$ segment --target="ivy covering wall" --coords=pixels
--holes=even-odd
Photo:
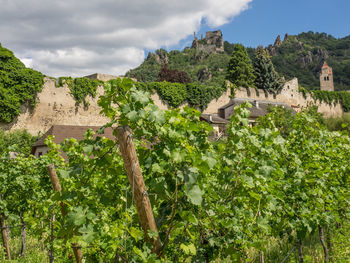
[[[186,102],[191,106],[196,108],[200,110],[204,110],[208,106],[209,102],[215,98],[219,98],[222,94],[227,89],[226,85],[222,85],[212,86],[202,84],[192,83],[187,84],[164,82],[155,82],[145,83],[137,82],[135,84],[137,88],[151,92],[157,92],[160,97],[162,101],[166,102],[169,106],[173,107],[177,107]]]
[[[96,97],[97,91],[97,86],[102,85],[103,81],[92,79],[82,77],[82,78],[60,77],[58,80],[58,85],[62,87],[65,83],[69,87],[71,95],[72,95],[75,100],[77,105],[84,104],[84,106],[88,106],[88,102],[86,100],[87,96],[89,95],[94,98]]]
[[[20,113],[21,104],[28,103],[33,107],[35,106],[35,102],[36,94],[42,90],[44,75],[37,71],[24,67],[26,66],[18,59],[14,55],[11,51],[1,46],[0,43],[0,122],[7,123],[12,122]]]
[[[341,105],[344,112],[350,112],[350,92],[342,91],[334,91],[314,90],[308,90],[302,87],[299,87],[299,90],[303,95],[305,99],[308,93],[315,101],[324,102],[328,104],[329,105],[334,105],[339,103]]]

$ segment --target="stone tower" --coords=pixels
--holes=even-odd
[[[320,89],[323,90],[330,91],[334,91],[333,73],[331,67],[327,65],[326,60],[323,64],[320,75]]]

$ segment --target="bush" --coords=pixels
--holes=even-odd
[[[205,110],[210,101],[221,96],[227,88],[224,82],[221,86],[217,85],[207,85],[195,83],[190,83],[186,84],[165,82],[166,81],[162,82],[141,83],[139,82],[135,83],[136,87],[139,89],[153,93],[153,92],[157,92],[161,99],[165,102],[172,107],[178,107],[182,104],[187,102],[191,106],[196,108],[200,110]]]
[[[0,154],[5,153],[3,152],[10,151],[20,153],[27,155],[29,155],[31,151],[32,146],[38,138],[38,136],[33,136],[26,130],[17,130],[10,132],[4,132],[0,127]]]
[[[23,63],[13,55],[13,53],[7,49],[2,47],[0,43],[0,122],[11,123],[20,113],[21,104],[27,103],[34,108],[36,100],[36,94],[42,90],[44,76],[39,72],[25,67]]]
[[[190,82],[191,82],[191,80],[187,74],[186,72],[177,70],[176,69],[174,70],[169,67],[168,64],[164,64],[160,70],[158,77],[158,81],[165,81],[175,83],[179,83],[186,84]]]

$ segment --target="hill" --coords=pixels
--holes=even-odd
[[[272,56],[272,60],[278,72],[285,76],[286,78],[297,77],[302,85],[310,89],[319,89],[319,73],[324,60],[333,68],[334,78],[335,90],[346,90],[350,89],[350,36],[338,39],[324,33],[315,33],[311,32],[306,33],[302,33],[296,36],[288,36],[287,34],[282,42],[279,37],[276,39],[275,44],[268,47],[269,50]]]
[[[274,44],[267,47],[272,57],[273,62],[277,71],[287,79],[297,77],[301,85],[308,89],[319,89],[319,79],[318,74],[322,63],[325,59],[329,65],[333,67],[335,88],[337,90],[345,90],[350,89],[350,36],[338,39],[324,33],[316,33],[310,32],[292,36],[286,35],[283,41],[278,36]],[[127,72],[126,76],[133,77],[140,81],[147,82],[157,81],[158,73],[162,64],[168,63],[170,68],[186,71],[194,83],[200,83],[212,85],[220,85],[225,78],[225,72],[234,44],[227,42],[223,42],[223,51],[202,48],[205,46],[212,46],[214,42],[207,38],[199,40],[195,40],[190,48],[186,48],[182,51],[175,50],[168,52],[163,49],[158,50],[154,53],[150,53],[143,63],[138,67]],[[253,58],[255,50],[254,48],[247,48],[250,57]],[[218,35],[214,44],[218,46],[220,37]]]
[[[145,82],[153,82],[158,80],[158,74],[162,64],[166,63],[173,69],[184,71],[189,75],[193,83],[198,83],[212,85],[221,85],[225,79],[225,70],[230,58],[227,52],[224,51],[224,43],[222,37],[221,31],[215,31],[213,32],[207,32],[206,37],[199,40],[195,37],[191,47],[190,48],[186,48],[182,51],[177,50],[173,50],[169,52],[163,49],[158,50],[154,53],[150,53],[143,63],[138,67],[127,72],[126,76],[135,78],[140,81]]]

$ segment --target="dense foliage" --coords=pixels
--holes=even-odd
[[[58,85],[61,86],[66,83],[69,88],[71,94],[75,100],[77,105],[81,104],[83,102],[84,106],[88,106],[88,102],[86,101],[86,97],[89,95],[94,98],[96,96],[97,92],[97,87],[103,83],[102,81],[94,79],[84,78],[86,77],[78,78],[64,77],[60,77],[58,80]]]
[[[349,113],[346,113],[342,115],[344,116],[338,117],[332,117],[325,119],[325,123],[327,127],[330,131],[346,131],[350,136],[350,117]]]
[[[126,76],[134,78],[142,82],[154,82],[158,80],[158,74],[161,68],[162,64],[168,64],[170,68],[186,72],[193,83],[200,84],[206,84],[210,86],[221,85],[225,79],[225,71],[230,57],[225,53],[212,53],[198,52],[194,49],[190,48],[186,48],[182,51],[175,50],[168,52],[162,49],[156,51],[156,54],[149,55],[145,61],[138,67],[127,72]],[[207,76],[203,76],[203,72],[208,72]]]
[[[256,51],[254,59],[254,64],[255,82],[255,86],[260,89],[262,89],[270,93],[274,93],[275,94],[282,89],[284,84],[283,81],[275,70],[270,58],[269,52],[261,46],[259,46]]]
[[[191,80],[187,74],[186,72],[177,70],[175,68],[174,70],[170,68],[168,64],[164,64],[161,68],[158,77],[158,81],[162,82],[163,81],[175,83],[178,83],[187,84],[191,82]]]
[[[25,65],[18,59],[14,55],[11,51],[1,46],[0,43],[0,122],[10,123],[16,117],[20,114],[20,108],[22,104],[27,103],[34,108],[37,93],[41,91],[43,84],[43,80],[44,76],[39,72],[25,67]]]
[[[256,76],[255,76],[253,67],[252,62],[248,55],[246,48],[240,44],[235,44],[233,50],[231,57],[227,67],[227,72],[226,79],[232,83],[234,87],[255,87],[255,80]]]
[[[26,156],[30,154],[32,146],[38,138],[37,136],[32,136],[28,131],[24,130],[15,130],[11,132],[4,132],[0,127],[0,154],[5,152],[6,151],[10,148],[12,152],[20,153],[25,155]]]
[[[189,108],[162,111],[151,101],[148,93],[136,88],[130,79],[118,79],[105,83],[105,93],[99,100],[102,111],[110,120],[106,127],[114,125],[128,125],[133,131],[132,141],[134,142],[158,229],[158,233],[148,233],[152,236],[159,235],[163,245],[159,256],[152,254],[152,245],[147,242],[139,222],[123,162],[116,141],[98,137],[94,139],[92,131],[88,131],[81,142],[71,138],[59,146],[48,140],[51,152],[38,158],[20,156],[12,161],[6,154],[1,154],[0,171],[0,193],[3,198],[0,202],[0,213],[16,219],[20,213],[31,226],[30,234],[40,238],[46,238],[53,234],[56,239],[47,239],[48,249],[53,242],[57,262],[66,262],[72,244],[76,243],[81,246],[86,262],[110,262],[118,260],[124,262],[217,262],[224,260],[230,262],[255,262],[257,257],[268,252],[266,248],[269,239],[282,240],[301,248],[304,241],[322,229],[328,238],[333,231],[343,228],[350,216],[350,159],[350,140],[347,134],[328,131],[319,120],[319,115],[310,110],[293,115],[281,112],[283,108],[273,109],[252,128],[249,123],[249,103],[236,107],[227,130],[228,135],[225,140],[214,142],[207,139],[213,129],[205,122],[199,122],[200,112]],[[45,168],[48,163],[55,163],[62,188],[62,194],[51,192]],[[349,259],[349,253],[344,252],[330,256],[344,263]],[[56,216],[54,232],[50,232],[49,220],[53,211]],[[280,263],[289,250],[284,250],[274,260]],[[67,163],[60,156],[61,150],[68,156]],[[65,216],[61,216],[61,202]],[[337,251],[330,237],[333,251]]]

